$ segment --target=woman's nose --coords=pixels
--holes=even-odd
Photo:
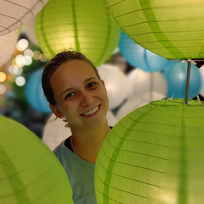
[[[84,106],[90,105],[92,101],[92,97],[90,93],[86,92],[82,92],[84,93],[81,93],[81,105]]]

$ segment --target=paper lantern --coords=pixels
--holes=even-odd
[[[51,109],[49,108],[49,104],[44,95],[44,93],[42,87],[41,80],[42,76],[43,68],[40,68],[32,73],[29,77],[27,82],[25,86],[25,95],[27,99],[31,106],[41,112],[50,113],[51,113]]]
[[[71,136],[71,132],[70,128],[64,126],[67,124],[62,119],[56,118],[57,117],[53,114],[51,114],[51,115],[48,119],[43,131],[43,135],[42,139],[45,144],[52,150],[53,150],[64,140],[70,136]]]
[[[167,97],[181,98],[183,99],[185,98],[186,86],[187,66],[187,62],[171,62],[169,66],[165,69],[163,73],[167,81],[168,86]],[[202,84],[201,74],[199,71],[198,67],[192,64],[191,63],[190,75],[189,94],[188,98],[189,97],[191,99],[195,97],[195,96],[199,94]]]
[[[204,97],[204,65],[203,65],[199,68],[200,74],[201,72],[202,82],[202,86],[200,91],[200,95]]]
[[[42,10],[38,14],[36,20],[36,36],[39,44],[43,51],[49,59],[56,55],[57,53],[68,49],[71,50],[75,50],[82,53],[89,59],[93,62],[95,66],[99,66],[105,62],[116,48],[118,44],[120,35],[120,28],[110,14],[104,4],[103,0],[88,0],[84,1],[78,0],[74,1],[68,0],[50,0]]]
[[[22,25],[24,26],[22,26],[26,34],[30,41],[31,41],[35,44],[38,45],[38,44],[35,33],[35,21],[36,17],[37,16],[33,17],[27,21],[27,22]]]
[[[1,6],[0,11],[1,15],[0,22],[0,36],[3,35],[7,34],[16,29],[20,27],[24,23],[39,12],[44,6],[47,2],[49,0],[28,0],[24,1],[20,0],[15,0],[7,1],[3,0],[5,1],[1,1]]]
[[[0,51],[1,49],[0,56],[0,65],[3,65],[4,64],[11,59],[12,55],[14,52],[17,41],[19,35],[18,30],[16,30],[12,32],[7,35],[3,36],[0,36]]]
[[[111,110],[110,109],[107,113],[107,116],[106,114],[109,126],[113,126],[112,127],[118,122],[118,120]]]
[[[123,32],[121,32],[121,34],[119,44],[118,46],[120,51],[123,56],[127,61],[129,63],[134,67],[137,67],[145,71],[149,72],[153,72],[160,71],[166,67],[170,62],[170,60],[167,60],[167,59],[156,54],[142,47],[133,41],[128,35]]]
[[[148,102],[148,103],[154,100],[158,100],[164,97],[166,97],[167,91],[167,83],[165,78],[161,72],[157,72],[149,73],[151,72],[146,72],[140,69],[135,69],[130,72],[127,77],[130,84],[133,88],[133,91],[131,95],[136,95],[141,97],[142,96],[144,101]]]
[[[204,14],[203,9],[204,5],[204,1],[200,0],[193,1],[191,0],[175,0],[151,1],[127,0],[123,1],[119,0],[106,0],[107,5],[111,13],[122,29],[128,36],[141,46],[159,55],[168,59],[189,59],[204,58],[204,52],[203,48],[204,44],[204,20],[203,22]]]
[[[134,95],[133,96],[127,99],[119,108],[119,109],[116,114],[116,118],[119,120],[121,119],[131,112],[138,108],[147,104],[146,102],[142,100],[140,96]]]
[[[203,135],[204,129],[204,104],[200,105],[197,101],[189,100],[192,104],[186,105],[182,99],[177,99],[170,101],[165,99],[156,101],[137,109],[129,114],[118,122],[109,133],[105,139],[99,152],[95,168],[95,191],[98,204],[105,203],[103,204],[129,203],[140,204],[144,203],[153,204],[179,204],[183,203],[194,204],[199,204],[203,203],[204,195],[204,139]]]
[[[27,203],[38,204],[43,203],[62,204],[67,203],[72,204],[72,191],[65,171],[56,157],[40,139],[29,130],[22,125],[12,120],[2,116],[0,116],[0,173],[1,177],[0,188],[0,203],[5,204],[29,204]]]
[[[130,90],[130,86],[127,79],[126,75],[116,66],[108,64],[104,64],[98,67],[97,67],[99,74],[102,80],[104,80],[107,91],[108,96],[109,100],[109,108],[110,110],[115,108],[119,106],[126,98],[128,95]]]
[[[50,115],[49,119],[48,119],[43,131],[43,135],[42,139],[45,144],[52,150],[54,150],[61,142],[67,138],[72,135],[70,128],[64,126],[67,124],[62,119],[56,118],[57,117],[53,114]],[[111,111],[108,111],[107,116],[108,123],[110,126],[114,126],[118,121]]]

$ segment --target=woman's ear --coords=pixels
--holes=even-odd
[[[50,103],[49,106],[52,111],[56,116],[56,117],[61,118],[65,117],[64,116],[60,110],[55,106],[52,106]]]
[[[106,91],[107,91],[104,80],[101,80],[101,83],[104,87]]]
[[[102,85],[106,88],[105,85],[104,80],[101,80]]]

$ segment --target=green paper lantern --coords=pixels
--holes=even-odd
[[[204,4],[203,0],[163,0],[162,1],[156,0],[127,0],[123,1],[119,0],[105,0],[110,11],[115,19],[126,34],[141,46],[159,55],[168,59],[189,59],[204,58],[204,20],[203,22],[204,14],[203,10]]]
[[[3,116],[0,116],[0,203],[5,204],[55,204],[73,204],[72,197],[72,192],[67,175],[63,168],[53,153],[49,149],[37,136],[20,124]]]
[[[116,48],[118,44],[121,32],[120,28],[108,11],[104,4],[103,0],[56,0],[50,0],[45,6],[38,14],[36,20],[36,34],[37,40],[40,46],[49,59],[55,56],[59,52],[66,50],[75,50],[82,53],[93,62],[96,67],[104,63],[110,56]]]
[[[204,129],[204,105],[194,100],[189,100],[189,105],[184,104],[184,100],[176,99],[170,101],[166,99],[152,102],[151,103],[135,110],[120,120],[113,128],[107,136],[102,145],[96,162],[95,175],[95,189],[98,204],[102,203],[107,204],[125,203],[144,204],[202,204],[204,199],[204,139],[203,135]]]

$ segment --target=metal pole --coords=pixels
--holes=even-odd
[[[188,104],[189,88],[190,80],[190,74],[191,62],[190,61],[186,61],[188,62],[187,69],[187,74],[186,85],[185,100],[185,104]]]

